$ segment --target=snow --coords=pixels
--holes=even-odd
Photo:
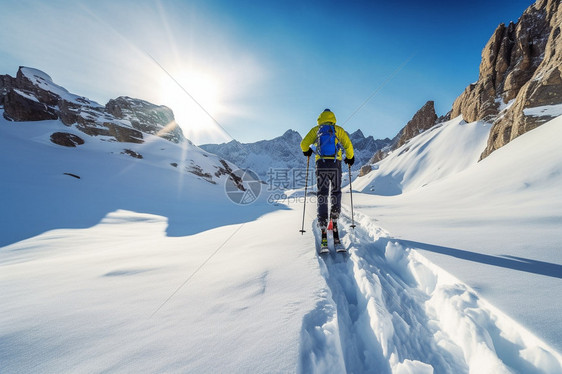
[[[498,105],[498,112],[501,112],[499,113],[506,111],[515,103],[515,98],[508,101],[508,103],[504,103],[503,99],[500,97],[499,97],[495,100]]]
[[[392,196],[417,189],[454,174],[477,162],[486,144],[491,125],[484,122],[466,123],[460,116],[449,121],[439,124],[416,137],[391,153],[387,158],[376,164],[376,171],[358,179],[353,185],[355,189],[365,192],[373,192],[378,195]]]
[[[557,104],[555,105],[548,105],[536,107],[529,108],[525,108],[523,111],[526,116],[535,116],[539,117],[544,116],[556,117],[562,115],[562,104]]]
[[[15,92],[19,95],[30,100],[35,102],[40,103],[38,99],[32,95],[30,95],[18,89],[14,89],[14,93]]]
[[[561,161],[554,139],[559,138],[562,119],[555,120],[521,137],[476,165],[477,152],[489,124],[466,124],[457,118],[411,140],[401,157],[431,168],[439,164],[443,170],[432,174],[389,158],[404,174],[398,190],[408,192],[391,197],[354,193],[356,230],[351,230],[349,196],[344,196],[344,214],[340,221],[342,241],[350,253],[319,256],[312,198],[307,207],[305,233],[300,235],[303,201],[268,203],[266,193],[250,206],[231,203],[224,192],[225,176],[212,184],[184,170],[191,164],[212,171],[219,159],[190,144],[177,145],[149,135],[145,144],[124,144],[87,136],[56,121],[17,124],[0,119],[0,194],[3,198],[0,247],[0,364],[2,373],[39,372],[177,372],[426,373],[562,373],[562,358],[554,347],[560,335],[548,336],[537,321],[550,321],[547,328],[558,334],[561,324],[552,300],[561,296],[554,248],[561,242],[550,230],[559,225],[560,195],[556,194]],[[533,232],[533,241],[523,241],[534,250],[532,257],[502,232],[492,238],[489,228]],[[50,133],[63,130],[80,136],[87,142],[76,148],[64,148],[49,142]],[[465,234],[489,242],[496,252],[477,253]],[[501,205],[521,199],[520,221],[508,219],[513,216]],[[529,319],[522,319],[504,299],[530,300],[527,306],[518,304]],[[534,272],[501,266],[521,261],[499,256],[499,252],[528,258],[520,267]],[[499,167],[513,167],[512,161],[522,173],[499,173]],[[125,147],[143,155],[141,161],[122,153]],[[441,165],[434,152],[443,152],[450,157]],[[459,150],[447,148],[447,140],[457,139]],[[378,171],[392,175],[389,167],[381,164]],[[423,243],[420,231],[434,236]],[[463,228],[463,219],[470,221],[470,233]],[[69,177],[65,172],[80,175],[80,179]],[[486,260],[499,266],[479,263]]]
[[[402,245],[414,248],[440,267],[446,269],[475,290],[483,297],[558,350],[562,349],[562,317],[558,303],[552,302],[562,297],[562,266],[558,254],[562,240],[561,222],[562,201],[560,191],[562,180],[562,154],[557,140],[562,136],[562,117],[558,117],[501,148],[485,159],[443,179],[431,182],[425,187],[392,197],[376,196],[377,190],[371,191],[367,188],[379,179],[376,173],[385,172],[384,160],[378,170],[366,176],[363,182],[369,195],[357,193],[354,197],[356,211],[371,217]],[[407,171],[410,175],[419,172],[420,159],[413,159]],[[467,138],[454,138],[451,142],[479,143]],[[424,168],[435,169],[435,164],[425,164]],[[361,185],[360,178],[353,185]],[[452,156],[448,162],[455,162]],[[405,178],[404,184],[411,183]]]

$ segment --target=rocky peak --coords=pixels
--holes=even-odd
[[[104,136],[113,141],[139,143],[143,142],[143,133],[156,135],[174,142],[179,142],[185,139],[180,129],[175,122],[173,113],[169,108],[152,104],[143,100],[121,97],[109,101],[107,105],[103,106],[86,98],[71,93],[55,83],[49,75],[39,70],[26,67],[20,67],[15,78],[6,75],[0,76],[0,103],[4,110],[3,114],[6,119],[14,121],[35,121],[60,119],[62,123],[68,126],[74,126],[79,130],[89,135],[96,136]]]
[[[466,121],[470,122],[480,120],[492,121],[499,113],[499,104],[500,100],[506,103],[516,97],[520,89],[533,75],[543,59],[549,32],[551,27],[545,6],[547,1],[540,0],[534,5],[528,8],[516,23],[511,22],[507,27],[503,23],[498,26],[482,51],[482,55],[478,81],[466,88],[465,92],[455,101],[452,111],[453,118],[461,114]]]
[[[413,117],[400,132],[399,135],[398,141],[395,148],[397,148],[404,144],[410,139],[418,135],[422,132],[432,127],[436,124],[438,118],[435,112],[434,101],[427,101],[415,114]]]
[[[105,106],[105,111],[115,117],[115,118],[128,121],[132,127],[142,132],[160,136],[168,140],[178,143],[183,138],[183,134],[180,128],[175,121],[173,111],[166,106],[156,105],[146,101],[123,96],[111,100]]]
[[[302,139],[301,135],[298,132],[291,129],[289,129],[280,137],[283,139],[291,143],[298,142],[300,142]]]
[[[357,130],[349,135],[349,136],[352,141],[355,140],[361,140],[365,138],[363,132],[359,129]]]

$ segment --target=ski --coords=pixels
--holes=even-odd
[[[336,253],[347,253],[347,249],[340,243],[334,245],[335,247]]]
[[[340,241],[338,228],[337,226],[337,222],[333,222],[332,219],[330,222],[333,236],[334,244],[334,246],[336,253],[347,253],[347,250]]]

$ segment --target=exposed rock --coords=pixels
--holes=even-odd
[[[204,172],[202,168],[198,165],[191,165],[190,167],[186,167],[186,170],[191,173],[200,177],[204,180],[215,185],[216,183],[213,179],[211,174],[208,172]]]
[[[112,138],[116,141],[120,142],[139,143],[143,143],[143,136],[140,131],[130,128],[118,125],[111,122],[105,122],[101,124],[92,123],[94,124],[80,124],[76,125],[77,129],[91,136],[104,136]]]
[[[499,25],[482,51],[479,78],[477,82],[468,86],[463,93],[453,104],[452,114],[453,118],[461,114],[466,121],[470,122],[478,120],[493,121],[499,112],[498,97],[505,103],[516,97],[523,85],[532,77],[542,60],[550,29],[549,20],[545,11],[546,0],[539,2],[527,9],[516,24],[511,23],[506,27],[503,23]]]
[[[65,125],[70,126],[75,124],[79,124],[85,126],[89,126],[93,123],[96,123],[98,119],[104,116],[102,109],[104,107],[96,106],[91,106],[65,100],[60,100],[58,103],[58,114],[60,119]]]
[[[398,141],[394,149],[398,148],[404,144],[410,139],[418,135],[424,131],[434,126],[438,118],[435,112],[434,105],[434,101],[427,101],[424,105],[413,117],[400,132]]]
[[[219,167],[215,174],[216,177],[220,177],[222,175],[228,175],[233,182],[237,187],[238,189],[242,191],[246,191],[246,188],[244,187],[242,179],[237,175],[234,173],[232,169],[226,161],[221,159],[220,162],[222,165],[222,167]]]
[[[178,143],[184,138],[181,129],[175,121],[172,110],[165,106],[156,105],[143,100],[126,97],[118,97],[117,99],[113,99],[108,102],[105,107],[106,112],[118,119],[129,121],[132,127],[142,132],[159,136],[171,141]]]
[[[371,165],[369,164],[362,166],[361,168],[358,176],[361,177],[366,175],[370,173],[373,169]]]
[[[46,74],[37,70],[23,67],[20,67],[16,75],[14,88],[17,88],[27,93],[32,95],[40,102],[48,106],[53,107],[57,106],[60,96],[45,88],[53,83],[51,78]],[[67,93],[67,90],[62,89]]]
[[[451,115],[452,111],[450,111],[444,115],[438,117],[436,121],[436,124],[442,123],[450,120],[451,119]]]
[[[124,149],[124,151],[120,153],[125,154],[126,154],[134,158],[141,159],[143,159],[143,156],[137,152],[134,151],[129,149]]]
[[[32,121],[51,120],[58,119],[55,109],[37,100],[32,96],[29,95],[18,89],[11,88],[3,98],[4,113],[4,117],[9,120],[14,121]]]
[[[55,144],[68,147],[74,147],[84,144],[84,140],[78,136],[70,133],[64,132],[56,132],[51,134],[50,138],[51,142],[55,143]]]
[[[369,164],[374,164],[384,159],[388,154],[389,149],[385,150],[381,150],[377,151],[369,161]]]
[[[4,105],[5,98],[9,90],[13,87],[15,83],[15,79],[12,77],[8,75],[0,75],[0,107],[3,107]]]

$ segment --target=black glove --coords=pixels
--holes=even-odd
[[[344,162],[350,166],[352,166],[353,165],[355,160],[354,161],[354,156],[350,159],[347,158],[347,156],[344,160]]]
[[[304,156],[309,157],[311,156],[313,152],[311,148],[310,147],[307,151],[303,151]]]

